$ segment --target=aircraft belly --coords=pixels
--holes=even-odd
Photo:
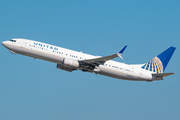
[[[129,80],[129,79],[126,74],[122,73],[123,72],[116,71],[112,69],[104,68],[100,68],[100,72],[97,74],[100,74],[111,77],[119,79],[124,79]],[[131,77],[131,79],[132,79],[132,78]]]
[[[123,72],[112,69],[101,67],[100,70],[101,71],[97,73],[99,74],[111,77],[119,79],[129,80],[138,81],[144,81],[144,79],[140,78],[137,76],[136,77],[133,73],[132,75],[127,73],[123,73]]]

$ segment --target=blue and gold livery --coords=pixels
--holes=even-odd
[[[161,61],[158,57],[153,58],[151,61],[150,61],[145,64],[142,68],[153,72],[159,73],[163,73],[163,65]]]
[[[176,48],[171,46],[169,47],[164,51],[156,57],[151,60],[142,66],[142,70],[143,69],[157,73],[163,73],[168,63],[174,52]]]

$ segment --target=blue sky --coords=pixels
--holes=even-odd
[[[0,22],[0,36],[1,42],[13,38],[25,38],[43,42],[94,55],[104,56],[114,54],[125,45],[129,45],[123,55],[124,60],[117,58],[114,60],[130,64],[134,64],[145,63],[150,60],[171,45],[177,48],[170,62],[166,68],[165,72],[174,72],[177,74],[167,77],[163,81],[147,82],[139,82],[120,80],[104,76],[79,71],[75,71],[71,73],[57,69],[56,64],[20,55],[14,55],[1,45],[0,49],[1,55],[1,65],[0,72],[1,76],[0,83],[0,120],[48,120],[50,119],[57,120],[61,119],[66,120],[97,120],[101,119],[106,120],[117,120],[121,119],[126,120],[161,120],[159,119],[167,120],[171,119],[176,120],[180,120],[180,97],[179,93],[180,89],[179,70],[179,66],[178,61],[180,61],[179,53],[180,43],[179,41],[180,37],[180,2],[177,0],[153,0],[149,1],[143,0],[128,0],[124,1],[112,0],[102,0],[80,1],[68,0],[64,1],[58,0],[15,0],[0,0],[0,13],[1,17]]]

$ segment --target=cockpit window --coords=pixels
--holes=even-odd
[[[9,39],[11,40],[8,41],[15,42],[17,41],[15,40]]]

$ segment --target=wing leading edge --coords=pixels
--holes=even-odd
[[[119,56],[119,57],[123,58],[121,56],[125,49],[126,49],[127,45],[123,47],[118,53],[111,55],[103,57],[101,57],[93,59],[79,61],[80,63],[85,64],[89,64],[95,66],[97,66],[104,63],[109,60],[113,59]]]

